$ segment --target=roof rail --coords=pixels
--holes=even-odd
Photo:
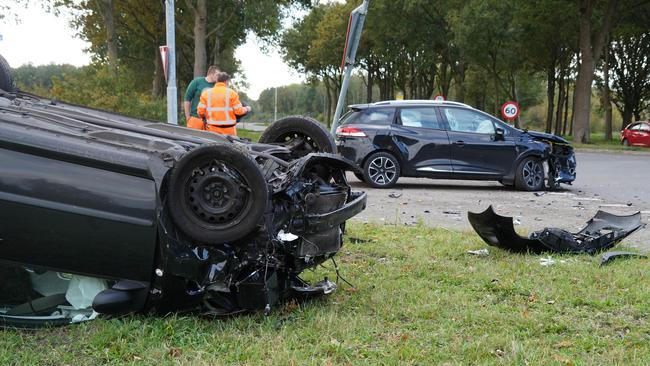
[[[382,101],[371,104],[374,106],[393,105],[397,106],[402,105],[422,104],[443,105],[450,105],[461,106],[474,109],[472,107],[463,103],[451,101],[424,100],[392,100],[388,101]]]

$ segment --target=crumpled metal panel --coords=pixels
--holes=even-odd
[[[491,206],[483,212],[477,213],[468,212],[468,218],[473,228],[488,245],[495,246],[513,252],[524,252],[539,253],[546,252],[569,253],[584,253],[593,254],[611,248],[629,235],[645,226],[641,221],[641,212],[625,216],[619,216],[599,210],[594,217],[588,221],[586,226],[577,233],[572,233],[566,230],[557,228],[547,228],[531,233],[528,238],[519,236],[514,229],[512,217],[501,216],[495,213],[493,207]]]

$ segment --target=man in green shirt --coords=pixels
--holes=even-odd
[[[206,77],[200,77],[196,78],[189,83],[184,96],[184,109],[187,127],[205,131],[205,127],[202,119],[197,115],[197,107],[199,103],[201,94],[203,90],[213,88],[221,71],[217,66],[209,66]]]

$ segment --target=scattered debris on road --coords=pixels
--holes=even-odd
[[[598,211],[582,230],[576,233],[572,233],[563,229],[553,228],[546,228],[542,230],[533,232],[526,238],[518,235],[514,229],[514,222],[512,217],[501,216],[495,213],[491,205],[484,212],[478,213],[468,212],[468,218],[471,225],[481,238],[489,245],[498,247],[509,251],[523,253],[527,252],[538,253],[550,252],[565,253],[583,253],[592,254],[611,248],[629,235],[645,226],[641,221],[641,216],[640,212],[627,216],[619,216],[602,211]]]
[[[404,194],[397,192],[393,192],[388,195],[389,198],[399,198]]]

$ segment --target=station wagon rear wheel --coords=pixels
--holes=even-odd
[[[389,188],[395,185],[400,175],[401,168],[399,162],[392,154],[384,152],[379,152],[372,155],[367,159],[363,169],[364,181],[373,187],[378,188]]]

